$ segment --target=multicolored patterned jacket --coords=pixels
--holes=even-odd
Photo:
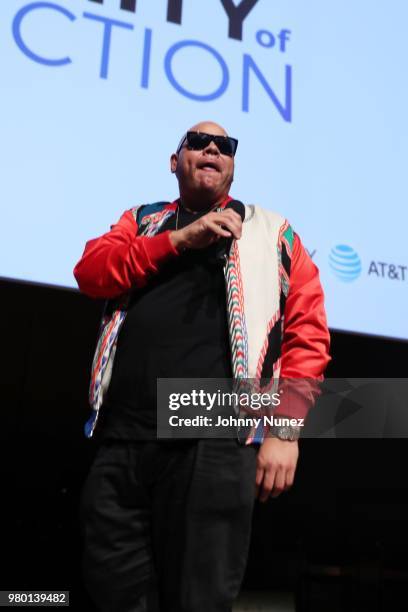
[[[241,240],[234,240],[224,267],[233,377],[239,380],[254,379],[276,383],[281,378],[321,381],[329,359],[329,338],[324,307],[324,299],[317,269],[288,222],[278,214],[250,204],[247,208]],[[177,211],[178,201],[137,206],[125,212],[109,232],[87,243],[82,257],[74,269],[74,275],[81,291],[92,297],[107,299],[92,366],[89,396],[92,413],[85,426],[85,433],[88,438],[93,434],[110,380],[118,335],[127,312],[127,305],[131,290],[146,284],[152,274],[159,274],[161,263],[179,255],[170,240],[170,231],[159,232],[165,221]],[[286,402],[275,412],[286,416],[304,417],[319,391],[311,382],[299,385],[294,403],[286,393]],[[266,432],[261,428],[248,434],[246,443],[261,442]],[[232,198],[227,197],[217,210],[222,210]]]

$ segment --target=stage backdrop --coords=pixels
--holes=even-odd
[[[72,270],[87,240],[106,232],[125,210],[134,204],[176,199],[178,186],[169,171],[169,158],[185,129],[199,120],[212,119],[226,126],[230,134],[239,139],[233,197],[279,211],[287,217],[320,268],[331,328],[408,339],[407,294],[408,285],[407,222],[407,130],[408,87],[406,75],[408,3],[404,0],[291,0],[70,0],[43,2],[8,0],[0,3],[1,135],[0,141],[1,169],[2,235],[0,243],[0,276],[71,287],[75,286]]]

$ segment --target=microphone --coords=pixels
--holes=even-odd
[[[233,237],[224,237],[220,238],[215,247],[215,256],[214,254],[215,263],[224,264],[226,259],[229,255],[230,250],[232,245]],[[245,218],[245,208],[244,204],[240,201],[236,200],[232,200],[225,206],[224,210],[231,208],[240,215],[242,222],[244,222]],[[222,226],[223,229],[229,229],[223,226]]]

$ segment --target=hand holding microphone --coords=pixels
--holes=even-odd
[[[218,244],[216,251],[216,260],[223,262],[231,246],[233,239],[240,239],[242,232],[242,226],[245,216],[245,208],[243,204],[236,200],[232,200],[221,212],[210,212],[183,228],[170,233],[170,238],[174,246],[181,251],[187,249],[200,249],[205,248],[217,242]]]

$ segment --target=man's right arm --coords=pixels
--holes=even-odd
[[[73,272],[80,290],[89,296],[95,298],[114,298],[124,293],[133,287],[142,287],[147,283],[149,276],[158,272],[162,263],[173,257],[178,256],[179,252],[170,239],[170,230],[166,231],[151,237],[136,235],[137,225],[132,213],[129,209],[121,217],[118,222],[112,226],[110,231],[97,238],[87,241],[82,257],[76,265]]]

